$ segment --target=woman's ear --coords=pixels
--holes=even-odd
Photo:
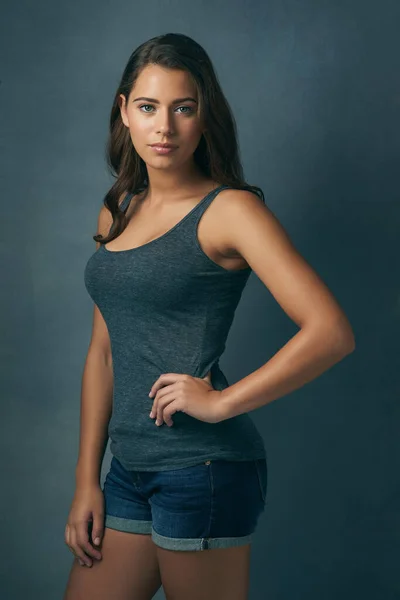
[[[118,101],[119,106],[122,120],[125,126],[129,128],[129,122],[127,117],[126,108],[126,99],[124,95],[125,94],[120,94]]]

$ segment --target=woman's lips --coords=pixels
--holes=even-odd
[[[168,154],[176,150],[178,148],[176,147],[166,147],[154,145],[149,147],[151,148],[151,149],[160,154]]]

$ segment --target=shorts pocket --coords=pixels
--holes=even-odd
[[[254,463],[257,471],[259,487],[262,500],[265,506],[266,501],[267,487],[268,474],[267,469],[267,462],[265,458],[255,459]]]

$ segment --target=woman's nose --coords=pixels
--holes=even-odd
[[[165,111],[160,110],[157,116],[158,131],[168,134],[173,133],[173,115],[167,110],[163,110]]]

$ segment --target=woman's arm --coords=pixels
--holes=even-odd
[[[102,463],[108,440],[108,424],[111,416],[113,389],[113,374],[111,354],[109,349],[108,332],[102,316],[97,306],[94,307],[93,333],[84,368],[82,382],[80,420],[80,431],[79,454],[76,469],[76,484],[80,487],[88,485],[99,484]]]
[[[92,334],[83,372],[81,392],[80,427],[79,453],[76,469],[76,483],[79,487],[99,484],[101,467],[108,440],[108,424],[111,416],[113,391],[113,375],[111,345],[107,327],[99,308],[94,305]],[[112,223],[111,214],[104,205],[100,211],[98,219],[98,232],[105,236],[108,232]],[[96,243],[97,250],[101,243]]]
[[[221,392],[221,407],[224,412],[224,418],[229,418],[258,408],[297,389],[316,378],[355,349],[354,335],[349,321],[328,287],[295,248],[288,235],[270,209],[265,206],[259,198],[250,192],[238,190],[227,190],[219,195],[225,194],[226,205],[221,207],[224,213],[224,227],[221,233],[225,247],[243,256],[288,316],[299,326],[300,330],[263,366]]]

